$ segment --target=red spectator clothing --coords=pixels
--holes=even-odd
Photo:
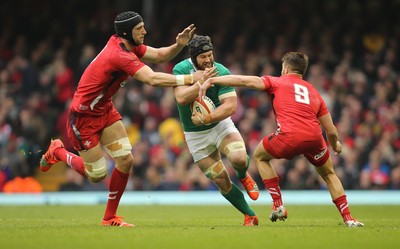
[[[265,85],[265,90],[270,93],[278,129],[277,132],[286,135],[290,135],[293,140],[301,139],[304,141],[310,141],[318,139],[322,134],[322,132],[318,118],[329,113],[325,103],[318,91],[308,82],[295,75],[284,75],[279,77],[265,76],[261,77]]]
[[[131,51],[127,51],[121,40],[117,35],[112,35],[103,49],[85,70],[79,82],[70,107],[72,111],[83,114],[87,114],[95,116],[99,116],[108,111],[112,105],[112,96],[118,91],[120,87],[123,87],[129,75],[133,75],[141,68],[145,65],[138,59],[143,57],[147,49],[146,45],[135,46]]]
[[[73,72],[71,68],[67,67],[64,67],[62,71],[58,72],[55,76],[55,82],[57,89],[57,101],[60,103],[65,103],[69,100],[70,100],[73,95],[74,87],[74,83]]]

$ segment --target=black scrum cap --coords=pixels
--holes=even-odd
[[[189,54],[193,61],[199,54],[213,50],[213,46],[211,42],[211,38],[208,36],[195,35],[192,39],[188,45],[189,49]]]
[[[115,29],[117,35],[128,40],[128,41],[134,45],[136,45],[132,36],[132,29],[138,24],[143,21],[142,17],[137,13],[132,11],[127,11],[129,12],[124,12],[117,15],[114,21],[114,25]]]

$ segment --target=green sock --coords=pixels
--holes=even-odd
[[[221,193],[232,205],[242,213],[250,216],[254,216],[256,214],[255,213],[248,204],[245,199],[243,194],[239,188],[233,183],[232,182],[232,187],[231,191],[226,194],[223,194]]]
[[[244,168],[240,168],[233,164],[232,164],[236,171],[236,172],[238,179],[244,179],[247,175],[247,171],[249,166],[250,160],[250,158],[247,154],[246,159],[246,167]]]

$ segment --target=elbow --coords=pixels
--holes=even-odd
[[[188,101],[190,100],[181,95],[177,95],[176,97],[176,101],[179,105],[184,106],[182,105],[186,105],[190,103],[192,102],[190,101]]]
[[[157,83],[155,81],[151,80],[146,80],[142,82],[144,83],[151,86],[157,86]]]
[[[159,58],[153,63],[157,64],[161,64],[166,63],[170,61],[168,58]]]
[[[235,114],[236,110],[236,108],[232,106],[232,107],[227,108],[225,112],[227,116],[228,117],[229,116],[233,116],[231,115]]]
[[[176,98],[176,102],[180,105],[182,106],[186,104],[187,104],[185,100],[182,98],[177,96]]]

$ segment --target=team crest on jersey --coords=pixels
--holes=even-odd
[[[125,86],[127,82],[128,81],[122,81],[120,84],[120,86],[121,88]]]
[[[87,140],[88,141],[85,141],[84,145],[86,146],[84,147],[89,147],[91,145],[91,141]]]

